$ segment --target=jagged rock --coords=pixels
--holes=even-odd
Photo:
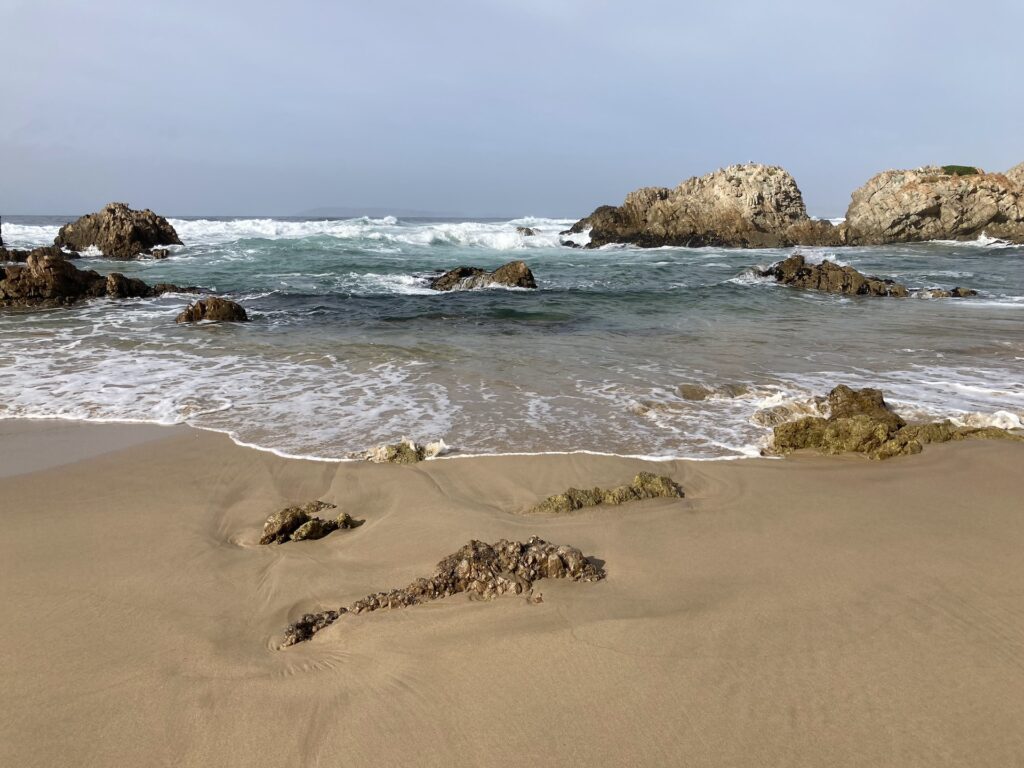
[[[131,259],[157,246],[182,244],[179,237],[167,220],[148,209],[141,211],[132,210],[125,203],[109,203],[98,213],[89,214],[61,227],[55,240],[55,245],[79,251],[95,246],[108,258]]]
[[[827,260],[817,264],[807,263],[803,254],[793,254],[784,260],[757,272],[761,277],[770,277],[781,283],[795,287],[818,290],[836,294],[906,297],[909,293],[906,287],[891,280],[866,276],[849,266],[842,266]]]
[[[148,285],[141,280],[126,277],[118,272],[103,276],[93,270],[80,270],[68,261],[64,254],[56,249],[37,249],[29,254],[24,265],[16,265],[0,268],[0,306],[45,307],[68,305],[85,299],[106,296],[112,298],[145,297],[158,295],[165,292],[186,290],[170,284]]]
[[[589,582],[601,580],[607,575],[603,569],[586,558],[580,550],[570,546],[551,544],[534,535],[526,543],[501,539],[493,545],[474,540],[439,562],[432,577],[417,579],[404,588],[372,594],[338,610],[306,615],[285,629],[283,647],[309,639],[317,632],[347,613],[356,615],[385,608],[402,608],[461,593],[487,599],[507,594],[529,594],[535,581],[545,578],[566,578],[576,581]]]
[[[447,451],[448,447],[442,439],[424,444],[420,444],[408,438],[403,438],[400,442],[393,444],[383,444],[361,453],[350,454],[350,458],[357,458],[376,463],[407,464],[417,463],[426,459],[435,457]]]
[[[949,290],[936,288],[925,290],[918,295],[927,298],[964,298],[978,296],[978,291],[968,288],[960,287],[955,287]]]
[[[1024,170],[1020,164],[1006,173],[989,173],[965,166],[923,167],[916,170],[890,170],[878,174],[853,193],[840,236],[845,243],[855,245],[936,240],[958,240],[975,239],[982,234],[1024,243]]]
[[[533,228],[525,226],[517,226],[516,229],[517,233],[525,237],[528,237],[537,235],[537,231]]]
[[[691,178],[673,189],[649,187],[631,192],[620,207],[602,206],[562,234],[590,232],[589,248],[615,243],[632,243],[643,247],[676,246],[715,246],[755,248],[838,244],[838,236],[830,222],[813,220],[808,216],[801,193],[792,176],[781,167],[742,163],[699,177]]]
[[[0,246],[0,262],[8,262],[23,263],[27,262],[29,256],[34,254],[43,255],[61,256],[66,259],[78,259],[80,254],[73,251],[66,252],[57,246],[45,246],[32,249],[8,249]]]
[[[327,509],[334,509],[335,505],[320,501],[314,501],[301,506],[291,506],[269,516],[264,524],[263,533],[259,541],[261,545],[280,544],[290,541],[313,540],[322,538],[335,530],[356,528],[364,521],[356,520],[346,513],[341,513],[334,519],[322,519],[315,514]]]
[[[203,321],[234,322],[245,322],[249,320],[245,309],[239,304],[233,301],[218,297],[206,297],[188,305],[176,318],[176,323],[191,323]]]
[[[551,496],[531,509],[529,513],[567,513],[586,507],[602,505],[616,505],[631,501],[655,498],[684,498],[684,490],[668,477],[655,475],[648,472],[639,472],[630,485],[619,486],[608,490],[597,487],[590,489],[569,488],[563,493]]]
[[[491,272],[475,267],[458,267],[430,280],[429,284],[430,288],[440,291],[467,290],[500,286],[532,289],[537,287],[533,274],[527,265],[521,261],[512,261]]]
[[[879,390],[867,388],[855,391],[841,384],[828,395],[829,417],[810,416],[777,425],[774,429],[773,453],[783,454],[802,449],[810,449],[825,454],[861,453],[875,460],[919,453],[925,444],[967,439],[1001,439],[1024,440],[1022,436],[994,427],[958,427],[947,421],[915,425],[909,425],[889,408]]]

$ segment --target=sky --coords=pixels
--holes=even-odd
[[[1019,0],[845,0],[675,2],[578,0],[382,0],[353,2],[185,0],[0,0],[0,214],[79,214],[117,199],[169,215],[287,215],[325,206],[420,210],[459,215],[578,217],[643,185],[669,186],[733,163],[751,161],[782,165],[794,175],[812,215],[842,216],[852,191],[880,169],[962,163],[1002,171],[1024,160],[1024,3]]]

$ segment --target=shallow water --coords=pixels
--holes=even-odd
[[[119,271],[148,280],[200,285],[241,300],[254,321],[246,325],[177,326],[173,320],[188,298],[178,294],[149,300],[97,301],[74,308],[34,312],[0,311],[0,417],[51,417],[184,423],[229,432],[236,440],[287,454],[331,458],[404,436],[444,440],[462,453],[586,450],[633,455],[723,458],[755,454],[767,436],[773,406],[790,413],[813,410],[813,397],[840,383],[879,386],[904,414],[1016,426],[1024,416],[1024,248],[988,241],[841,249],[801,249],[812,258],[832,258],[915,287],[967,285],[981,291],[977,300],[839,298],[782,287],[750,276],[749,268],[781,259],[791,250],[655,249],[609,248],[592,251],[561,247],[556,233],[572,222],[529,218],[507,221],[407,221],[390,218],[336,221],[285,219],[171,220],[186,244],[163,261],[113,262],[92,255],[78,264],[102,272]],[[436,293],[426,288],[423,275],[464,264],[493,268],[512,259],[526,259],[539,283],[538,291],[494,290]],[[49,244],[64,218],[6,217],[2,237],[13,248]],[[684,398],[678,387],[697,383],[713,390],[707,399]],[[517,224],[538,228],[536,238],[516,234]]]

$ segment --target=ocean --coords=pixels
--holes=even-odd
[[[252,323],[177,325],[173,319],[191,297],[177,294],[142,300],[99,300],[66,309],[0,312],[0,418],[52,418],[185,424],[226,433],[238,442],[289,456],[337,459],[384,442],[444,439],[455,455],[582,451],[662,458],[724,459],[758,455],[778,419],[817,411],[816,399],[838,384],[880,387],[897,410],[911,419],[951,418],[962,423],[1020,427],[1024,414],[1024,248],[990,240],[834,249],[801,248],[810,259],[829,258],[916,288],[968,286],[981,292],[977,299],[947,300],[842,297],[792,289],[753,276],[750,269],[782,259],[793,250],[758,250],[608,247],[590,251],[562,246],[557,233],[573,221],[527,217],[510,220],[407,220],[387,217],[332,220],[285,218],[171,218],[183,242],[168,259],[115,262],[87,253],[79,267],[206,288],[242,302]],[[463,265],[493,268],[516,258],[528,262],[538,281],[537,291],[500,289],[439,293],[426,288],[425,275]],[[9,248],[49,245],[65,217],[4,217],[2,235]],[[536,228],[536,237],[517,234],[517,225]]]

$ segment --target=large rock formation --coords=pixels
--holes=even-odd
[[[241,305],[233,301],[218,297],[207,297],[189,304],[176,318],[176,323],[191,323],[203,321],[224,322],[245,322],[249,319],[245,310]]]
[[[631,484],[608,489],[599,488],[585,489],[570,488],[563,493],[551,496],[530,510],[531,513],[568,513],[587,507],[603,505],[618,505],[626,502],[657,498],[684,498],[683,488],[666,476],[658,476],[648,472],[641,472],[636,475]]]
[[[521,261],[513,261],[491,272],[477,267],[458,267],[430,280],[429,284],[430,288],[440,291],[467,290],[499,286],[532,289],[537,287],[533,274],[527,265]]]
[[[643,247],[676,246],[717,246],[759,248],[798,245],[830,245],[838,242],[838,234],[829,222],[813,220],[808,216],[801,193],[792,176],[781,167],[756,164],[736,165],[685,181],[674,189],[650,187],[631,192],[620,207],[602,206],[563,234],[580,233],[590,229],[590,248],[612,243],[632,243]]]
[[[958,427],[948,421],[910,425],[887,405],[881,391],[869,388],[855,390],[840,384],[830,392],[827,399],[828,417],[809,416],[775,426],[772,453],[783,454],[802,449],[810,449],[828,455],[859,453],[874,459],[886,459],[896,456],[920,453],[924,444],[967,439],[1001,439],[1024,440],[1024,436],[993,427]]]
[[[826,259],[819,263],[807,263],[803,254],[793,254],[784,260],[774,264],[765,270],[758,270],[758,274],[763,277],[770,277],[783,284],[801,288],[811,289],[840,294],[905,297],[910,294],[905,286],[890,280],[866,276],[850,266],[842,266]]]
[[[317,632],[347,613],[356,614],[387,608],[401,608],[462,593],[488,599],[507,594],[528,594],[536,580],[547,578],[568,578],[575,581],[591,582],[603,579],[606,574],[602,568],[588,560],[579,549],[569,546],[551,544],[535,536],[525,542],[501,540],[492,545],[474,539],[438,564],[432,577],[417,579],[405,588],[372,594],[347,607],[306,615],[286,628],[283,646],[289,646],[309,639]]]
[[[935,240],[972,240],[983,234],[1016,242],[1024,242],[1024,163],[1005,173],[987,173],[979,169],[963,166],[925,167],[915,170],[892,170],[879,173],[853,193],[844,224],[839,229],[841,242],[852,245],[878,244]]]
[[[126,277],[118,272],[103,276],[93,270],[80,270],[67,260],[63,254],[49,249],[38,249],[29,254],[24,265],[14,265],[0,268],[0,306],[35,307],[52,307],[72,304],[85,299],[107,296],[112,298],[150,297],[164,293],[192,290],[168,284],[149,285],[139,279]]]
[[[93,246],[98,248],[106,258],[130,259],[149,252],[156,246],[182,244],[175,230],[166,220],[148,209],[141,211],[132,210],[125,203],[109,203],[98,213],[89,214],[61,227],[54,242],[58,246],[80,251]]]
[[[363,521],[353,519],[349,514],[343,512],[333,519],[319,518],[316,513],[329,509],[334,509],[335,505],[320,500],[300,506],[291,506],[269,516],[265,522],[262,535],[259,541],[261,545],[280,544],[290,541],[313,540],[322,538],[333,531],[358,527]]]

